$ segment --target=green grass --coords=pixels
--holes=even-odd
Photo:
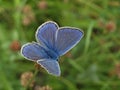
[[[12,1],[4,0],[0,0],[0,82],[0,90],[35,90],[35,86],[40,86],[42,87],[48,85],[54,90],[120,90],[120,0],[52,0],[34,0],[36,1],[30,0],[10,0]],[[56,77],[49,75],[43,68],[39,68],[37,73],[35,73],[33,79],[35,82],[33,87],[29,87],[28,84],[25,88],[21,83],[21,75],[25,72],[30,71],[34,73],[36,70],[35,63],[27,60],[21,56],[20,51],[20,46],[28,42],[35,41],[35,34],[36,30],[40,25],[48,20],[52,20],[56,22],[61,26],[68,26],[80,28],[84,31],[84,36],[78,45],[72,49],[69,53],[65,55],[60,58],[61,75],[60,77]],[[71,54],[71,56],[68,55]],[[17,41],[17,46],[16,44]]]

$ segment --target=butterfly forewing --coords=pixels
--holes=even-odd
[[[55,47],[56,47],[58,52],[60,56],[65,54],[66,53],[72,48],[80,41],[83,36],[83,32],[78,29],[74,28],[61,28],[58,30],[57,39],[55,43]]]
[[[54,50],[55,41],[56,33],[56,32],[58,28],[58,25],[54,22],[50,21],[48,22],[47,22],[41,25],[38,29],[36,33],[36,37],[37,41],[41,43],[43,45],[50,49]]]

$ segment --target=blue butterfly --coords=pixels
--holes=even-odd
[[[60,27],[60,29],[56,23],[52,21],[47,21],[49,22],[46,22],[39,27],[38,28],[36,32],[36,38],[37,42],[28,43],[22,46],[21,51],[21,53],[26,59],[37,62],[39,64],[51,74],[56,76],[60,76],[61,73],[60,68],[58,61],[58,58],[63,55],[65,54],[71,49],[80,41],[84,34],[82,33],[84,32],[79,29],[71,27]]]

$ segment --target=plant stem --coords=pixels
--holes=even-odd
[[[25,89],[26,90],[30,87],[29,86],[37,74],[39,70],[37,69],[36,69],[33,75],[33,76],[28,82]]]

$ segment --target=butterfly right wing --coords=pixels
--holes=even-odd
[[[21,49],[21,53],[24,57],[28,59],[28,60],[35,61],[45,58],[49,58],[48,54],[47,54],[45,49],[37,43],[30,43],[23,45]]]
[[[71,49],[80,41],[84,34],[82,31],[76,28],[68,27],[61,27],[63,28],[59,28],[56,41],[55,44],[55,48],[57,48],[57,50],[60,56],[65,54],[66,53]]]
[[[56,76],[60,76],[60,72],[61,73],[59,64],[57,60],[47,59],[40,59],[42,60],[38,60],[37,63],[41,65],[45,70],[47,70],[48,73]]]

